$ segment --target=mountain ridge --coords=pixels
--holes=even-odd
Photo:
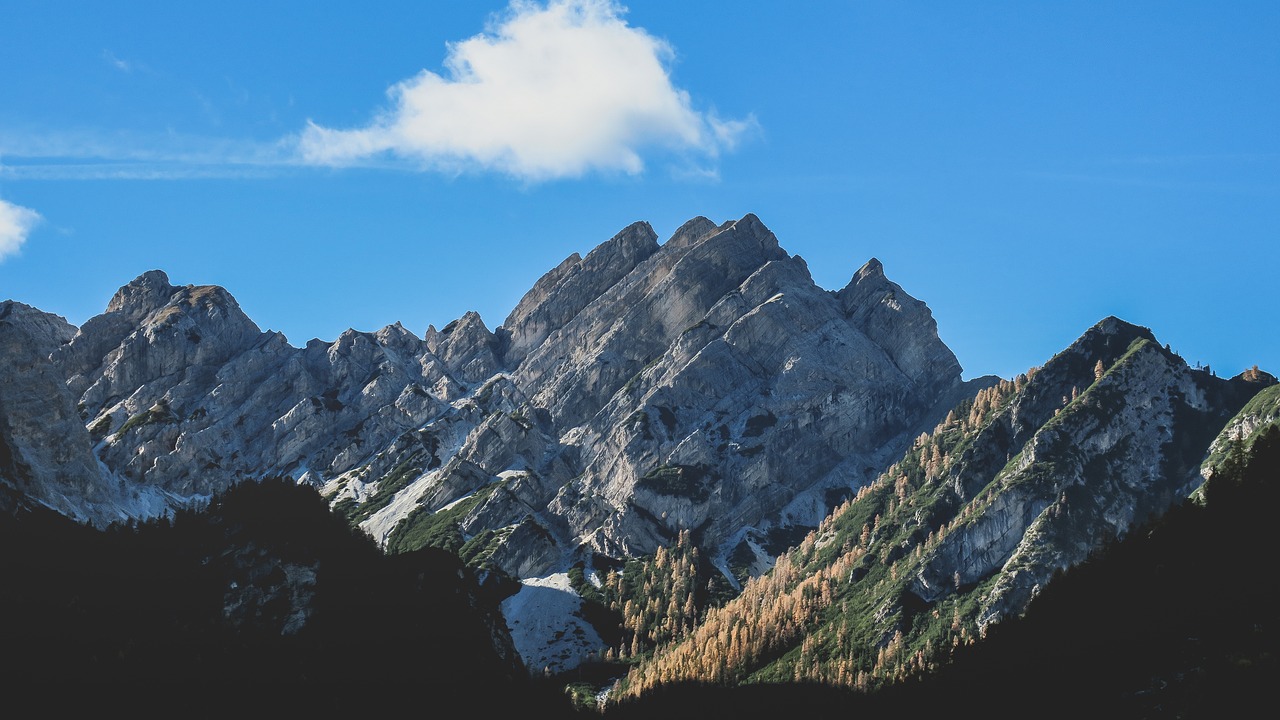
[[[1213,438],[1270,375],[1246,386],[1189,368],[1147,329],[1107,316],[1042,367],[1012,380],[987,376],[964,381],[959,361],[941,340],[930,308],[887,277],[873,256],[837,291],[817,286],[804,259],[788,254],[757,216],[720,223],[693,217],[661,244],[649,223],[634,222],[584,255],[573,253],[537,280],[500,326],[490,329],[474,311],[418,337],[398,323],[293,347],[282,333],[260,330],[226,289],[208,285],[174,286],[162,270],[148,271],[119,289],[103,312],[78,327],[14,301],[0,306],[0,345],[19,360],[0,371],[0,501],[13,508],[32,501],[99,525],[165,515],[253,478],[280,476],[318,488],[333,511],[395,553],[434,545],[459,554],[473,569],[524,579],[530,592],[562,591],[574,569],[598,583],[609,568],[650,557],[688,537],[717,571],[708,581],[733,594],[768,573],[786,550],[825,526],[854,498],[877,509],[905,546],[882,550],[886,567],[929,542],[929,563],[914,564],[910,597],[877,597],[874,646],[888,643],[916,605],[955,602],[947,587],[994,583],[971,618],[973,632],[1020,611],[1055,572],[1084,558],[1086,547],[1040,541],[1076,487],[1105,475],[1117,504],[1090,509],[1093,528],[1112,538],[1194,490]],[[551,622],[542,635],[521,634],[530,668],[561,673],[600,656],[617,628],[579,625],[580,639],[566,645]],[[591,611],[587,586],[577,584],[558,622]],[[926,520],[896,513],[908,499],[928,508]],[[935,535],[967,512],[945,543]],[[1012,489],[978,500],[996,480]],[[1013,561],[1017,573],[993,570]]]

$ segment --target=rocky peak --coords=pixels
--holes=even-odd
[[[695,245],[680,247],[664,246],[636,266],[554,332],[525,358],[516,372],[516,382],[534,397],[533,403],[548,410],[556,422],[572,428],[595,414],[620,387],[663,353],[684,330],[698,323],[720,299],[740,286],[752,274],[771,261],[789,258],[773,234],[750,214],[710,235]]]
[[[149,270],[119,289],[109,302],[106,311],[108,313],[118,312],[126,314],[135,322],[150,313],[166,304],[175,291],[166,273],[160,270]]]
[[[52,359],[67,376],[67,386],[82,407],[96,413],[134,394],[138,389],[163,377],[213,371],[261,340],[263,333],[225,289],[211,285],[172,286],[164,272],[151,270],[120,289],[110,302],[108,312],[88,320],[70,343],[57,350]]]
[[[374,334],[377,342],[384,347],[411,354],[416,354],[424,343],[398,321],[379,330]]]
[[[778,246],[776,237],[754,213],[748,213],[739,219],[720,228],[725,231],[732,230],[745,233],[753,237],[765,239],[774,247]]]
[[[440,337],[440,332],[433,324],[429,324],[424,334],[423,339],[428,351],[434,353],[437,349]]]
[[[23,303],[8,300],[0,304],[0,320],[22,328],[30,338],[37,352],[46,358],[61,346],[71,341],[77,331],[76,327],[60,316],[44,312]]]
[[[716,224],[704,216],[697,216],[687,221],[677,229],[663,247],[672,249],[685,247],[693,245],[715,232],[719,228]]]
[[[469,310],[460,318],[448,324],[436,334],[433,353],[464,383],[478,383],[490,377],[501,367],[496,352],[498,342],[495,336],[486,326],[479,314]]]
[[[861,267],[846,287],[836,293],[840,305],[851,323],[884,349],[896,366],[912,381],[929,385],[930,394],[940,392],[960,381],[961,367],[954,355],[939,338],[936,323],[927,305],[906,293],[901,287],[885,276],[883,266],[878,259],[872,258]]]
[[[630,225],[580,259],[575,253],[541,278],[521,300],[497,332],[502,340],[504,362],[511,367],[518,366],[528,354],[551,334],[565,325],[587,306],[658,250],[657,237],[649,223],[641,221]]]
[[[1142,339],[1158,344],[1154,335],[1150,329],[1127,322],[1115,316],[1107,316],[1090,328],[1066,350],[1076,352],[1099,356],[1105,359],[1112,358],[1124,353],[1135,340]]]
[[[861,282],[867,282],[872,278],[878,278],[882,281],[885,277],[883,265],[877,258],[872,257],[856,272],[852,282],[855,284]]]

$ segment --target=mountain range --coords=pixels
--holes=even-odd
[[[444,551],[475,583],[466,593],[500,595],[485,617],[494,654],[535,675],[578,680],[573,691],[583,704],[632,702],[677,683],[710,681],[725,686],[807,682],[868,692],[926,674],[1029,608],[1058,578],[1187,503],[1202,502],[1207,480],[1280,422],[1280,384],[1257,367],[1228,379],[1189,365],[1146,328],[1104,317],[1061,352],[1016,377],[963,380],[960,363],[940,339],[930,309],[888,278],[879,260],[869,259],[841,290],[823,290],[756,216],[720,223],[694,217],[661,244],[648,223],[636,222],[583,256],[573,254],[543,276],[492,331],[475,312],[419,336],[397,324],[294,347],[281,333],[261,330],[221,286],[173,284],[163,271],[149,271],[120,288],[103,312],[79,326],[11,299],[0,311],[0,508],[16,518],[52,510],[95,533],[220,508],[234,488],[268,479],[311,489],[334,516],[389,558]],[[257,602],[296,608],[270,632],[288,635],[307,627],[315,567],[271,561],[284,573]],[[225,591],[222,608],[244,607],[243,593]]]

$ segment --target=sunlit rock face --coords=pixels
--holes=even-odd
[[[539,279],[500,326],[492,329],[474,312],[418,337],[399,325],[292,346],[281,333],[261,330],[219,286],[175,286],[161,270],[145,273],[120,289],[103,312],[78,329],[23,309],[43,371],[69,400],[76,432],[61,434],[80,456],[84,481],[149,493],[131,513],[146,516],[252,478],[282,474],[322,487],[331,503],[385,545],[402,549],[420,544],[446,516],[461,542],[483,539],[490,562],[521,576],[551,571],[576,553],[643,554],[670,542],[680,530],[695,530],[706,547],[717,547],[748,528],[814,525],[837,498],[873,478],[943,401],[964,393],[959,364],[940,339],[929,309],[886,278],[879,262],[871,259],[837,292],[816,286],[803,259],[788,254],[756,216],[720,224],[694,217],[662,244],[648,223],[636,222],[583,256],[573,254]],[[121,510],[96,511],[87,499],[75,510],[102,523],[118,518]],[[76,493],[64,493],[68,510],[80,502]]]
[[[726,574],[729,551],[749,547],[751,573],[765,572],[780,548],[770,544],[817,526],[833,507],[892,468],[954,409],[984,389],[1004,391],[1004,403],[939,465],[953,528],[911,562],[908,593],[926,603],[986,582],[978,619],[983,626],[1020,611],[1057,572],[1186,497],[1212,472],[1205,456],[1275,420],[1275,378],[1260,371],[1227,380],[1188,366],[1145,329],[1108,317],[1055,357],[1015,382],[986,377],[962,383],[960,363],[940,339],[929,307],[889,279],[878,259],[867,260],[840,290],[823,289],[756,216],[718,224],[697,216],[661,243],[649,223],[635,222],[583,256],[574,253],[541,277],[497,328],[472,311],[420,337],[398,324],[293,346],[281,333],[260,329],[220,286],[173,285],[163,271],[149,271],[119,289],[104,312],[76,328],[57,316],[8,300],[0,308],[0,510],[40,503],[94,524],[160,515],[245,481],[280,475],[318,487],[334,509],[392,553],[434,544],[557,593],[546,581],[592,555],[620,558],[648,555],[686,531]],[[1232,416],[1255,393],[1266,400],[1242,415]]]

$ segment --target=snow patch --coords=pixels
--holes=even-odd
[[[542,577],[526,578],[521,580],[522,587],[517,593],[503,601],[501,609],[517,651],[531,673],[549,672],[553,674],[577,667],[592,655],[603,650],[604,643],[592,627],[578,615],[582,604],[582,598],[573,590],[567,573],[561,572]]]

